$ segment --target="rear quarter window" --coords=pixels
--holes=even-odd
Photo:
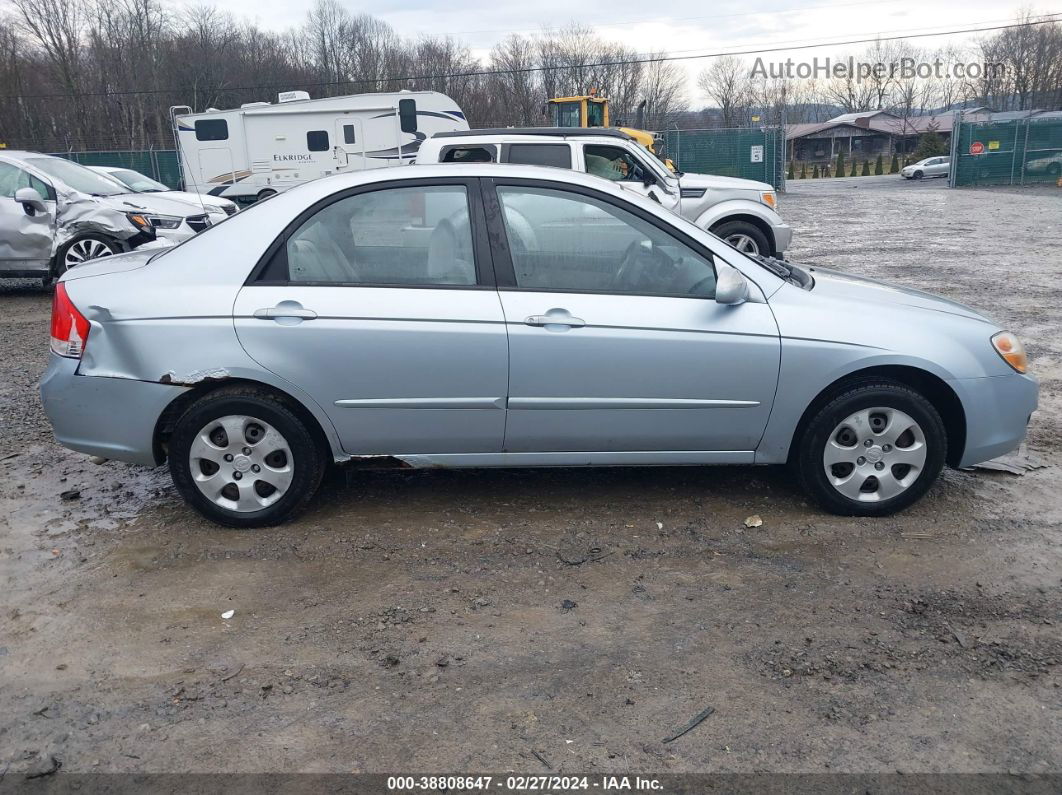
[[[564,144],[515,143],[508,146],[506,158],[507,163],[547,166],[570,169],[572,165],[570,145]]]

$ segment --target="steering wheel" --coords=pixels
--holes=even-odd
[[[613,287],[617,289],[634,290],[651,287],[654,275],[660,277],[660,282],[670,278],[670,274],[662,274],[663,268],[674,269],[674,263],[666,254],[646,240],[636,240],[627,247],[619,269],[613,279]]]
[[[697,295],[700,287],[704,284],[714,282],[716,277],[714,275],[710,276],[707,276],[693,284],[687,292],[690,295]]]

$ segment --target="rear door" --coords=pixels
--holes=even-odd
[[[49,268],[53,242],[56,210],[54,190],[40,179],[15,164],[0,160],[0,269],[8,271],[40,271]],[[46,209],[44,213],[26,207],[13,199],[17,189],[31,187],[37,190],[43,199]]]
[[[353,455],[500,451],[504,434],[508,352],[504,318],[493,278],[476,181],[457,178],[375,184],[337,193],[301,214],[272,246],[237,298],[234,310],[236,331],[245,349],[258,363],[309,393],[331,418],[346,451]]]

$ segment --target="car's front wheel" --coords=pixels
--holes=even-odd
[[[710,231],[739,251],[748,254],[769,256],[771,252],[769,243],[763,232],[753,224],[743,221],[729,221],[718,225]]]
[[[886,381],[855,383],[844,389],[818,410],[806,425],[791,458],[801,485],[823,507],[833,513],[844,515],[879,516],[891,514],[910,506],[928,490],[941,471],[947,454],[947,436],[939,413],[924,396],[902,384]]]
[[[56,276],[60,276],[71,268],[91,260],[115,254],[121,252],[121,246],[115,241],[105,236],[97,234],[88,234],[75,237],[60,247],[57,253],[54,270]]]
[[[235,527],[259,527],[277,524],[303,510],[317,490],[326,466],[325,451],[320,448],[306,422],[283,401],[270,393],[247,387],[230,387],[210,393],[196,401],[178,420],[169,443],[169,464],[174,484],[188,503],[204,516],[216,522]]]
[[[918,170],[920,171],[915,171],[912,176],[913,179],[918,180],[922,179],[924,175],[923,171]]]

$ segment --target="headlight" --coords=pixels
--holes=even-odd
[[[179,216],[162,215],[156,214],[147,215],[147,217],[153,227],[157,229],[170,230],[178,228],[182,223],[184,219]]]
[[[992,336],[991,343],[998,354],[1015,370],[1020,373],[1025,373],[1027,369],[1027,355],[1021,342],[1012,332],[1002,331]]]
[[[777,206],[777,199],[774,191],[768,191],[766,192],[761,192],[760,195],[761,201],[775,210]]]
[[[153,232],[154,228],[151,222],[146,215],[138,213],[127,213],[127,217],[131,224],[133,225],[142,232]]]

